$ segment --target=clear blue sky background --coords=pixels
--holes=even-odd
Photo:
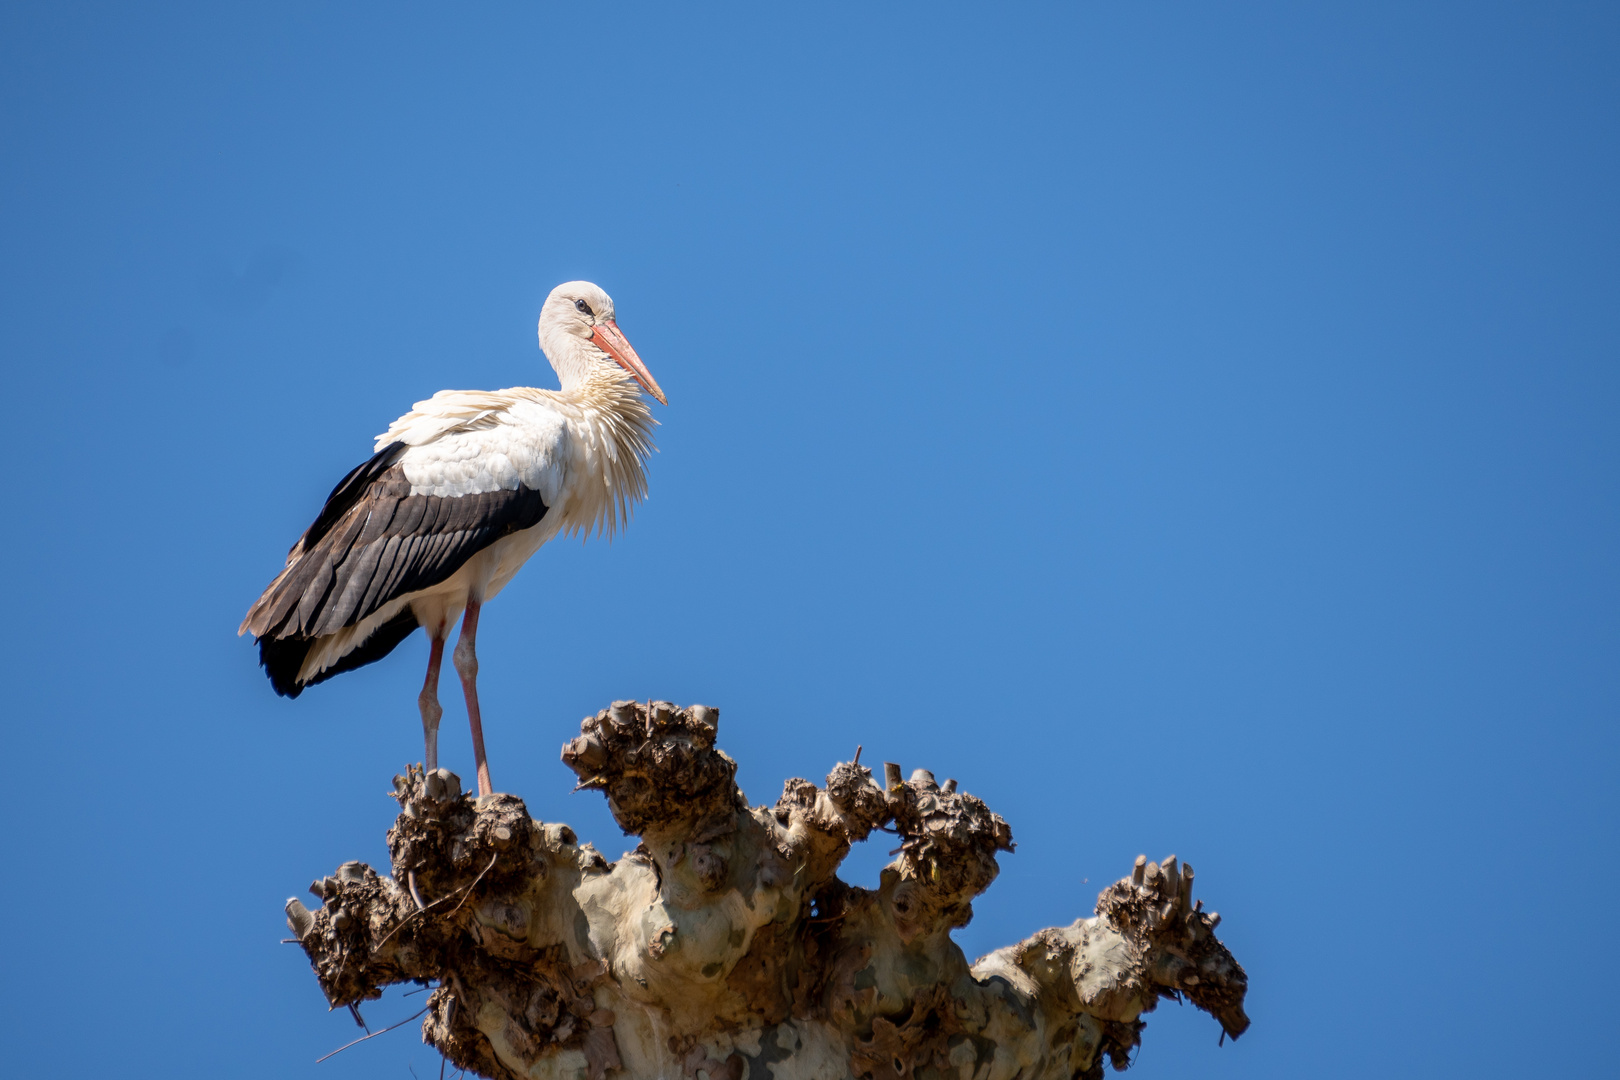
[[[617,855],[625,840],[556,759],[581,717],[622,696],[713,703],[753,801],[854,752],[956,777],[1010,820],[1020,845],[960,939],[971,956],[1083,914],[1138,853],[1185,857],[1251,979],[1252,1034],[1219,1050],[1213,1021],[1170,1003],[1149,1018],[1139,1077],[1594,1076],[1615,1068],[1616,854],[1620,18],[1611,4],[1355,4],[770,5],[6,5],[0,12],[0,331],[6,420],[5,825],[0,1027],[8,1076],[428,1077],[439,1061],[408,1029],[312,1065],[355,1033],[283,937],[282,899],[351,856],[383,863],[390,777],[422,750],[415,706],[424,642],[288,703],[273,696],[236,624],[330,488],[396,415],[439,388],[555,384],[535,345],[534,317],[553,284],[584,276],[614,294],[624,329],[669,392],[648,501],[621,540],[547,547],[489,609],[480,646],[495,784]],[[445,721],[447,764],[472,773],[463,713]],[[367,1010],[375,1025],[414,1011],[393,995]],[[884,853],[861,851],[848,872],[872,882]]]

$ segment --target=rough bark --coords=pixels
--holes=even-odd
[[[611,864],[565,825],[535,822],[515,795],[465,795],[455,774],[411,768],[394,782],[402,811],[388,835],[393,877],[352,861],[311,887],[323,903],[313,911],[290,899],[287,918],[333,1006],[357,1004],[402,981],[432,986],[422,1036],[455,1066],[491,1078],[758,1080],[1031,1080],[1102,1076],[1104,1059],[1123,1070],[1159,997],[1188,999],[1235,1038],[1245,1030],[1245,973],[1214,934],[1219,918],[1192,901],[1193,869],[1170,856],[1161,865],[1138,858],[1132,874],[1102,891],[1093,917],[1045,931],[969,964],[949,933],[972,917],[971,901],[998,875],[996,853],[1013,849],[1010,827],[979,800],[919,769],[907,780],[890,764],[881,787],[859,763],[839,763],[822,786],[792,778],[774,808],[749,807],[734,781],[736,762],[714,746],[718,714],[713,708],[619,702],[586,721],[562,755],[584,788],[602,789],[617,822],[642,842]],[[876,891],[847,886],[834,873],[852,844],[881,829],[899,834],[900,844]]]

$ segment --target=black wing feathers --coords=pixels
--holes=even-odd
[[[384,447],[366,462],[354,468],[334,487],[320,513],[300,541],[307,550],[319,541],[346,512],[365,496],[370,485],[387,471],[407,449],[406,444],[397,441]]]
[[[397,460],[406,448],[396,442],[353,470],[334,488],[323,509],[290,554],[288,566],[253,607],[244,626],[260,639],[261,659],[278,693],[292,695],[302,687],[295,681],[313,640],[359,623],[395,599],[445,581],[472,556],[503,536],[537,525],[548,511],[539,491],[525,487],[453,497],[410,495],[411,486]],[[407,610],[377,630],[311,683],[382,657],[416,627]]]

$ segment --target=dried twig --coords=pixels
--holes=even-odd
[[[392,929],[373,947],[373,951],[382,947],[395,933],[406,925],[419,914],[426,910],[425,908],[410,912],[401,922]],[[441,899],[448,899],[455,894],[452,893]]]
[[[425,911],[427,906],[424,902],[420,893],[413,868],[407,871],[407,880],[410,893],[417,906],[418,911]]]
[[[465,901],[471,892],[487,873],[489,869],[493,868],[498,857],[498,852],[493,854],[489,863],[466,889],[460,903],[451,911],[447,917],[452,916],[464,905]]]
[[[458,895],[467,893],[481,881],[482,877],[492,868],[498,856],[498,852],[493,854],[490,862],[470,884],[445,895],[437,900],[428,903],[411,912],[392,929],[373,947],[373,951],[380,948],[397,932],[419,914],[423,914],[432,908]],[[458,904],[448,915],[453,915],[463,904]],[[464,895],[462,903],[466,902]]]
[[[374,1033],[370,1033],[339,1048],[318,1059],[316,1063],[318,1064],[354,1045],[395,1029],[420,1017],[428,1010],[425,1005],[424,1008],[414,1015],[378,1031]]]

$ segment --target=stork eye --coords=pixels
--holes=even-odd
[[[589,316],[594,316],[594,312],[584,299],[576,299],[574,302],[577,310]]]

